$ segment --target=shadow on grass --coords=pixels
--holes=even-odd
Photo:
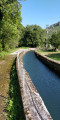
[[[20,90],[20,86],[19,85],[17,73],[16,68],[16,58],[12,66],[10,74],[10,83],[9,90],[10,100],[9,98],[8,109],[7,107],[8,111],[8,120],[26,120],[24,114],[22,100]]]
[[[47,55],[47,56],[56,60],[60,61],[60,53],[55,53],[57,54],[51,54]]]

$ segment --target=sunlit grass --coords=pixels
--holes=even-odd
[[[8,51],[4,51],[0,52],[0,60],[5,59],[5,57],[11,53],[17,51],[15,50],[24,49],[28,49],[30,47],[18,47],[20,48],[9,49]]]
[[[38,53],[45,55],[48,57],[58,61],[60,61],[60,51],[47,51],[41,50],[37,50]]]
[[[60,61],[60,53],[53,53],[55,54],[50,54],[46,56],[49,57],[55,60]]]
[[[3,59],[5,59],[6,56],[15,51],[19,49],[20,48],[13,48],[15,49],[11,49],[7,51],[4,51],[0,52],[0,60]]]

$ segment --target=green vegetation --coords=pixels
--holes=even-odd
[[[4,97],[2,97],[2,102],[0,98],[0,103],[2,103],[2,106],[0,106],[1,113],[5,115],[0,118],[0,119],[15,120],[15,117],[18,118],[17,116],[19,115],[20,118],[17,120],[25,120],[24,115],[22,103],[21,98],[20,90],[18,80],[16,69],[16,67],[14,59],[16,58],[16,55],[8,55],[4,57],[4,55],[2,59],[1,57],[0,64],[0,95]],[[6,111],[6,109],[7,103],[3,101],[6,101],[7,98],[8,102],[8,105],[7,110],[9,111]],[[12,105],[13,102],[13,107]],[[8,119],[7,117],[8,114]],[[14,64],[13,62],[14,61]]]
[[[60,61],[60,51],[54,51],[56,52],[52,51],[42,50],[37,50],[37,52],[41,54],[51,58],[55,60]]]
[[[46,31],[46,43],[45,41],[46,45],[47,50],[48,49],[51,48],[49,49],[54,49],[54,47],[56,51],[56,49],[60,49],[60,22],[57,23],[50,26],[47,26]]]
[[[21,30],[22,27],[21,22],[22,21],[21,14],[21,5],[19,1],[20,0],[0,0],[0,51],[4,50],[7,51],[9,50],[7,49],[11,49],[18,46],[18,42],[20,38]]]
[[[44,46],[45,42],[45,38],[44,37],[45,33],[45,29],[44,31],[40,26],[36,25],[27,25],[26,27],[22,29],[21,39],[19,41],[19,46],[24,46],[31,47]]]
[[[6,59],[4,58],[11,53],[21,49],[28,49],[30,47],[19,47],[17,48],[10,49],[7,51],[1,51],[0,54],[0,60]]]
[[[0,119],[1,120],[6,120],[7,116],[6,114],[8,114],[6,110],[7,103],[4,101],[8,100],[8,97],[9,93],[8,95],[9,88],[10,74],[11,67],[16,56],[17,55],[9,55],[3,59],[1,59],[0,64],[0,105],[1,103],[0,108],[0,115],[1,115],[2,112],[2,116],[0,116]],[[1,98],[1,96],[2,96],[2,97]],[[5,115],[6,115],[6,116],[5,117]]]
[[[53,31],[56,32],[60,32],[60,26],[57,26],[53,28]]]
[[[25,27],[21,24],[22,20],[21,15],[21,6],[23,5],[21,5],[19,0],[0,0],[0,52],[3,51],[9,51],[7,50],[12,49],[19,46],[19,47],[23,46],[28,47],[35,47],[39,46],[42,47],[46,47],[46,43],[47,44],[51,45],[50,44],[55,47],[58,47],[57,43],[58,44],[60,44],[59,41],[58,41],[56,36],[55,35],[52,39],[51,35],[53,35],[50,33],[56,32],[54,33],[58,33],[59,30],[60,32],[60,26],[56,26],[59,25],[59,21],[58,23],[53,25],[54,26],[50,26],[51,28],[48,27],[46,30],[48,29],[48,34],[47,36],[45,30],[43,30],[40,26],[36,25],[28,25]],[[50,36],[52,40],[53,38],[55,41],[55,37],[56,39],[56,46],[54,42],[53,44],[51,39],[49,42],[49,38]],[[60,39],[60,36],[59,37]]]
[[[16,66],[16,61],[14,61],[14,62],[11,69],[10,78],[10,83],[9,92],[10,96],[8,106],[7,110],[8,108],[8,120],[25,120],[25,118],[23,110],[22,100],[21,97],[19,84],[17,75]]]
[[[45,30],[48,30],[48,37],[50,37],[53,33],[57,33],[60,32],[60,26],[56,26],[52,27],[50,29],[50,27],[47,29]]]
[[[55,60],[60,61],[60,53],[56,53],[54,54],[50,54],[46,56],[49,57]]]
[[[50,39],[49,37],[50,44],[54,46],[55,48],[59,48],[58,47],[60,44],[60,33],[55,33],[53,34],[52,35]]]
[[[1,51],[0,54],[0,60],[6,59],[5,58],[6,56],[15,51],[21,49],[19,48],[13,48],[15,49],[10,49],[7,51]]]
[[[46,54],[48,52],[46,50],[42,50],[38,49],[37,52],[41,54]]]
[[[25,28],[21,23],[22,20],[21,15],[21,5],[19,0],[0,0],[0,88],[1,86],[0,93],[4,95],[2,96],[8,97],[7,93],[9,88],[9,98],[7,110],[8,110],[8,120],[25,120],[25,116],[24,115],[22,101],[21,97],[19,84],[17,75],[16,66],[15,60],[13,65],[12,65],[13,61],[14,60],[16,56],[7,56],[11,53],[19,49],[18,47],[22,47],[22,49],[24,48],[35,47],[45,48],[46,46],[46,44],[52,45],[52,47],[58,48],[60,44],[60,33],[58,33],[58,29],[60,32],[60,26],[55,28],[51,29],[50,33],[48,33],[47,41],[46,38],[46,31],[41,28],[40,26],[36,25],[27,25]],[[56,52],[52,54],[52,52],[42,51],[37,50],[42,54],[48,55],[47,56],[57,60],[60,60],[60,53],[58,52]],[[9,73],[10,75],[10,85],[9,82]],[[52,36],[52,34],[54,31],[55,33]],[[3,88],[1,87],[2,85],[3,87]],[[10,71],[11,68],[11,73]],[[25,46],[23,47],[21,46]],[[7,85],[7,89],[6,87]],[[12,66],[12,69],[11,67]],[[2,109],[3,111],[3,108]]]

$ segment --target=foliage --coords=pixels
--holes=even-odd
[[[36,25],[27,25],[26,27],[22,29],[22,33],[21,38],[19,41],[19,46],[23,46],[36,47],[41,45],[44,44],[44,34],[45,32],[44,31],[40,26]]]
[[[1,30],[0,35],[0,43],[2,44],[2,48],[3,50],[7,50],[14,47],[18,46],[18,41],[20,36],[21,28],[22,24],[21,26],[22,17],[21,19],[21,13],[20,8],[21,10],[21,6],[20,2],[17,1],[19,0],[0,0],[0,32]]]
[[[1,48],[1,52],[2,50],[9,51],[7,50],[18,46],[18,40],[19,42],[19,46],[24,46],[35,47],[43,44],[44,43],[44,39],[43,34],[44,36],[44,30],[41,30],[43,29],[39,26],[35,25],[30,25],[32,26],[27,25],[25,29],[21,23],[22,20],[21,15],[21,5],[19,0],[1,0],[0,3],[0,27],[1,25],[0,29],[1,33],[0,31],[0,45],[2,49]]]
[[[60,44],[60,33],[53,33],[50,39],[49,39],[51,46],[52,44],[55,48],[59,48],[58,47]]]
[[[60,49],[60,44],[58,47],[59,51]]]
[[[0,53],[2,50],[2,44],[0,42]]]
[[[25,120],[24,112],[23,111],[22,98],[21,97],[19,84],[17,75],[16,66],[16,62],[14,61],[11,71],[10,76],[10,89],[9,87],[10,98],[7,109],[9,114],[8,115],[8,120]]]

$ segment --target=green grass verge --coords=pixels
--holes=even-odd
[[[4,51],[0,52],[0,60],[5,59],[6,56],[15,51],[19,49],[20,48],[13,48],[15,49],[11,49],[7,51]]]
[[[46,56],[55,60],[60,61],[60,53],[55,53],[57,54],[52,54]]]
[[[8,111],[8,120],[25,120],[24,112],[23,109],[22,98],[21,97],[19,84],[17,75],[16,66],[16,60],[15,60],[12,66],[10,74],[10,86],[9,84],[10,88],[9,86],[9,92],[10,96],[7,109]]]
[[[38,53],[45,55],[48,57],[57,61],[60,61],[60,51],[55,51],[57,52],[53,51],[49,51],[37,50]]]

